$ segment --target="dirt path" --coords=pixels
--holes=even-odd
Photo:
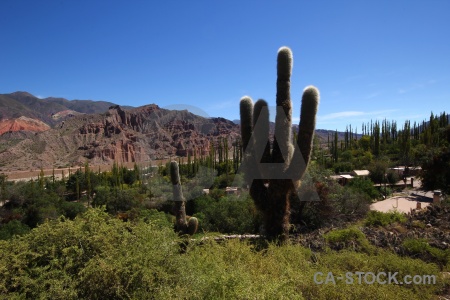
[[[375,203],[370,206],[370,210],[375,210],[383,212],[394,211],[405,213],[409,213],[413,209],[418,209],[418,203],[420,203],[420,208],[424,208],[430,204],[429,202],[418,201],[418,198],[414,196],[396,196]]]
[[[417,178],[413,178],[413,183],[414,185],[412,189],[405,190],[405,191],[387,199],[373,203],[370,207],[371,210],[375,210],[383,212],[393,211],[397,211],[405,213],[409,213],[413,209],[418,209],[418,203],[420,203],[420,208],[422,209],[428,206],[432,202],[433,196],[433,192],[427,192],[420,190],[421,185],[421,181]],[[408,178],[409,183],[412,178]],[[399,181],[398,185],[401,185]]]

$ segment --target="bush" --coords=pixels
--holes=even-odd
[[[324,236],[327,242],[333,243],[344,242],[348,242],[354,240],[358,240],[366,237],[365,236],[360,230],[352,227],[350,228],[338,230],[334,230],[330,232],[325,235]]]
[[[408,238],[403,241],[402,246],[408,253],[413,255],[426,253],[429,249],[430,247],[426,239],[416,239]]]
[[[128,211],[134,208],[140,208],[144,201],[144,195],[139,194],[137,189],[130,189],[122,190],[118,188],[112,188],[100,186],[96,188],[96,195],[94,198],[92,203],[93,207],[99,207],[105,205],[108,212],[112,214],[116,214],[118,212],[123,212]]]
[[[350,162],[345,161],[341,161],[341,162],[336,163],[333,165],[335,173],[345,172],[349,172],[353,170],[354,169],[354,165]]]
[[[15,235],[23,235],[29,232],[30,231],[30,227],[17,220],[13,220],[9,222],[0,226],[0,240],[6,240],[11,238]]]
[[[364,193],[370,197],[371,199],[375,199],[379,197],[380,193],[378,192],[374,186],[374,184],[369,178],[357,177],[349,181],[348,186],[351,188]]]
[[[336,211],[336,213],[346,215],[355,215],[360,216],[364,215],[369,211],[371,200],[367,194],[357,190],[350,188],[345,187],[337,190],[337,193],[330,195],[331,200]]]
[[[178,260],[177,251],[176,236],[171,229],[161,229],[150,223],[139,222],[135,225],[112,218],[99,209],[89,209],[86,213],[72,221],[65,219],[45,223],[20,239],[14,239],[7,243],[0,243],[0,252],[5,255],[0,256],[0,294],[9,296],[9,298],[50,299],[122,299],[139,292],[151,295],[164,286],[170,287],[171,273]]]
[[[398,172],[390,170],[390,171],[387,172],[387,178],[386,178],[388,183],[391,184],[396,184],[400,179],[400,174],[399,176]]]
[[[435,262],[442,267],[447,265],[450,260],[450,250],[444,250],[430,246],[426,239],[418,239],[408,238],[403,241],[402,246],[407,255],[417,256],[421,257],[425,261]]]
[[[192,299],[375,299],[431,299],[446,287],[435,264],[428,264],[420,260],[401,257],[384,250],[372,255],[344,250],[339,252],[329,251],[314,254],[308,249],[295,245],[276,246],[271,244],[262,251],[256,251],[252,244],[236,240],[219,243],[205,239],[201,245],[192,242],[180,254],[180,239],[172,229],[159,226],[152,221],[123,222],[111,217],[100,209],[90,209],[72,221],[63,218],[43,224],[26,235],[6,241],[0,241],[0,298],[5,299]],[[369,272],[399,272],[398,279],[407,274],[422,274],[437,275],[438,282],[434,285],[413,285],[347,284],[343,281],[338,281],[334,284],[316,284],[313,276],[318,272],[323,273],[322,280],[330,272],[337,276],[356,271]],[[352,232],[334,240],[348,240],[355,237],[359,239],[361,234]]]
[[[77,202],[70,202],[64,201],[61,205],[61,211],[64,216],[72,220],[78,215],[86,211],[86,207],[81,203]]]
[[[209,232],[234,233],[242,234],[247,233],[256,233],[261,223],[260,218],[252,199],[244,195],[240,197],[232,196],[224,197],[219,200],[215,200],[209,197],[203,197],[197,200],[193,203],[195,206],[195,213],[192,215],[199,219],[200,230]]]
[[[405,223],[407,220],[406,216],[402,213],[395,211],[390,212],[386,213],[377,211],[370,211],[367,215],[367,216],[365,220],[365,225],[368,226],[372,226],[376,227],[381,226],[385,226],[394,223],[398,222],[399,223]]]
[[[335,181],[330,178],[331,172],[323,168],[316,164],[311,164],[302,180],[299,191],[300,197],[300,202],[296,194],[291,197],[291,219],[294,224],[301,224],[305,225],[310,229],[318,228],[331,221],[337,221],[341,222],[344,218],[348,220],[358,218],[365,215],[370,207],[371,200],[368,195],[356,189],[341,186]],[[318,200],[316,201],[304,201],[306,197],[307,200]]]
[[[370,245],[363,232],[362,232],[357,228],[351,227],[344,229],[338,230],[334,230],[324,235],[325,240],[335,249],[339,249],[350,248],[354,250],[359,250],[369,252],[373,251],[373,246]]]
[[[172,216],[165,213],[157,210],[155,209],[143,209],[139,211],[139,217],[145,222],[154,224],[162,228],[173,228]]]

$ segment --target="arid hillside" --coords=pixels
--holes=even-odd
[[[22,117],[11,119],[6,119],[0,120],[0,135],[6,132],[26,131],[39,132],[45,131],[51,128],[50,126],[43,122],[39,120],[21,116]]]
[[[22,116],[39,120],[51,126],[55,125],[63,119],[72,117],[78,114],[83,114],[104,113],[111,106],[116,104],[104,101],[80,100],[69,100],[62,98],[49,97],[41,99],[27,92],[15,92],[8,94],[0,94],[0,120],[18,118]],[[133,108],[128,106],[123,108]]]
[[[205,155],[209,154],[211,142],[227,139],[230,150],[235,141],[239,136],[239,126],[223,118],[203,118],[191,113],[186,110],[180,111],[162,109],[153,104],[127,111],[116,105],[109,108],[104,114],[85,114],[73,116],[54,125],[52,129],[42,132],[31,134],[24,132],[8,132],[0,136],[0,167],[2,171],[17,170],[24,170],[43,167],[43,168],[62,167],[81,165],[88,161],[92,164],[98,165],[116,162],[143,162],[170,157],[170,156]]]

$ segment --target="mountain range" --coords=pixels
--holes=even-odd
[[[223,118],[206,118],[193,114],[186,110],[164,110],[154,103],[140,107],[120,106],[107,101],[71,100],[49,97],[42,100],[26,92],[17,92],[9,94],[0,94],[0,171],[23,170],[42,168],[77,166],[82,165],[87,161],[94,165],[133,162],[145,162],[177,156],[197,155],[195,156],[208,155],[212,143],[216,145],[227,138],[229,150],[240,137],[240,124]],[[316,135],[325,143],[329,133],[335,133],[328,130],[316,130]],[[296,130],[297,124],[292,127]]]
[[[69,100],[58,98],[40,99],[26,92],[16,92],[16,93],[0,95],[0,131],[0,171],[74,166],[83,165],[87,160],[92,164],[110,164],[114,162],[143,162],[177,156],[195,155],[199,156],[209,154],[211,142],[216,143],[220,140],[227,139],[229,147],[239,138],[239,126],[232,122],[223,118],[206,118],[192,114],[186,110],[168,110],[152,104],[135,108],[129,107],[122,107],[110,102],[81,100]]]
[[[40,120],[49,125],[52,126],[61,121],[56,117],[54,117],[56,113],[66,111],[71,112],[75,112],[75,114],[84,114],[103,113],[111,106],[115,105],[114,103],[103,101],[81,100],[69,100],[62,98],[58,98],[50,97],[41,99],[27,92],[16,92],[8,94],[0,94],[0,120],[18,118],[22,116]],[[124,109],[133,108],[124,106]]]

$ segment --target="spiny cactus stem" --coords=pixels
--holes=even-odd
[[[182,192],[182,188],[180,180],[179,169],[178,163],[175,161],[170,162],[170,171],[171,181],[173,185],[172,188],[174,204],[173,208],[176,219],[175,230],[182,235],[187,234],[192,235],[197,231],[198,225],[198,220],[195,218],[191,218],[188,223],[186,219],[185,204],[185,199]]]
[[[305,89],[302,100],[301,118],[297,144],[295,148],[291,137],[292,125],[292,106],[290,96],[290,81],[293,59],[291,50],[287,47],[283,47],[278,50],[277,65],[277,92],[276,97],[277,113],[275,119],[275,136],[271,153],[269,147],[265,147],[268,140],[268,112],[266,116],[267,103],[260,100],[256,103],[252,112],[252,100],[247,96],[242,98],[240,104],[242,138],[245,152],[244,159],[247,163],[245,178],[250,187],[250,194],[259,210],[263,213],[265,235],[270,239],[277,239],[286,240],[289,234],[290,196],[297,188],[309,162],[311,153],[319,95],[318,90],[312,86]],[[253,174],[261,175],[261,162],[282,163],[282,177],[291,179],[271,178],[275,174],[265,174],[261,176],[252,178],[248,174]],[[264,153],[260,162],[261,157],[260,153]]]

